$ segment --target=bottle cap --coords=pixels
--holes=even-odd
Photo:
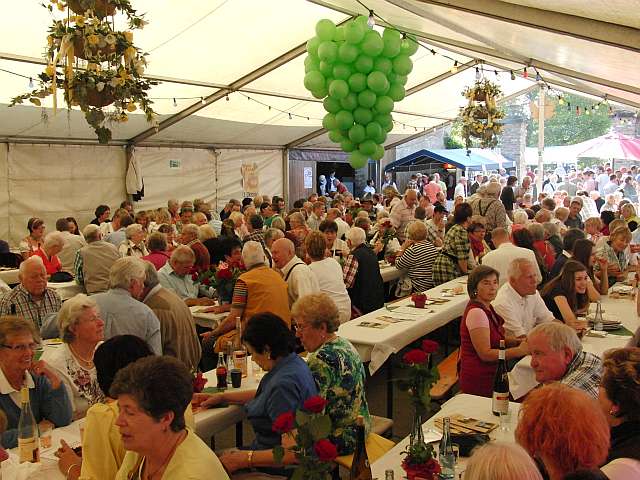
[[[29,398],[29,388],[25,386],[21,388],[21,402],[23,403],[27,403],[30,401]]]

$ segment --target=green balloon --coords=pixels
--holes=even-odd
[[[393,70],[396,74],[401,75],[408,75],[411,71],[413,67],[413,64],[411,60],[408,56],[400,54],[393,59]]]
[[[348,80],[352,73],[350,67],[347,65],[340,63],[339,64],[335,64],[333,68],[333,77],[337,79]]]
[[[419,47],[419,45],[416,40],[414,36],[408,36],[402,40],[400,53],[409,57],[416,53]]]
[[[365,167],[369,159],[358,150],[353,150],[349,158],[349,162],[352,167],[357,170]]]
[[[331,113],[327,113],[324,117],[322,121],[322,126],[327,130],[334,130],[338,128],[336,120],[335,115]]]
[[[380,160],[384,155],[385,151],[383,146],[379,144],[377,144],[375,152],[370,157],[374,160]]]
[[[379,95],[384,95],[388,91],[389,87],[389,83],[384,73],[377,71],[373,71],[368,75],[367,80],[367,84],[370,90]]]
[[[344,139],[344,138],[340,131],[336,129],[337,130],[330,130],[328,134],[329,139],[333,142],[336,143],[341,143]]]
[[[387,132],[383,129],[382,129],[379,135],[378,135],[374,138],[372,138],[373,141],[378,144],[384,144],[387,138]]]
[[[324,108],[327,112],[335,114],[337,113],[342,109],[339,101],[333,98],[328,96],[323,100],[323,104]]]
[[[341,148],[344,152],[351,152],[355,150],[355,144],[348,139],[344,139],[340,144]]]
[[[349,135],[348,133],[349,138],[353,143],[358,144],[362,143],[366,138],[366,134],[365,127],[359,124],[354,124],[349,130]]]
[[[318,38],[322,41],[328,41],[332,40],[335,34],[336,30],[336,26],[331,20],[325,19],[321,19],[323,20],[318,21],[315,27],[316,34]]]
[[[358,107],[358,101],[356,93],[350,92],[346,97],[340,100],[340,102],[341,108],[350,111],[352,111]]]
[[[304,85],[307,90],[311,91],[315,91],[321,89],[325,87],[325,79],[323,75],[318,71],[314,70],[307,73],[304,78]]]
[[[403,100],[406,94],[405,89],[403,85],[399,83],[392,83],[389,88],[387,95],[395,102]]]
[[[349,130],[353,126],[354,120],[352,113],[346,110],[340,110],[335,116],[337,127],[341,130]]]
[[[356,70],[361,73],[366,74],[372,71],[373,67],[373,60],[371,57],[364,55],[360,55],[356,60],[354,65]]]
[[[308,55],[305,59],[304,63],[305,67],[305,73],[307,73],[311,71],[319,71],[319,66],[320,62],[318,58],[310,55]]]
[[[392,58],[396,56],[400,53],[401,49],[401,41],[402,41],[400,33],[396,30],[390,29],[385,29],[383,35],[384,49],[383,47],[382,56]]]
[[[319,71],[326,77],[332,76],[333,74],[333,67],[331,63],[324,60],[319,62]]]
[[[365,35],[366,31],[364,27],[360,24],[355,22],[356,21],[352,21],[345,25],[345,42],[352,44],[356,44],[360,43],[363,39]]]
[[[356,72],[349,77],[348,82],[351,91],[358,93],[366,89],[367,83],[366,84],[367,78],[365,74],[359,72]]]
[[[406,75],[396,75],[397,83],[399,83],[403,85],[403,86],[406,85],[406,84],[408,80],[408,76]]]
[[[364,141],[359,145],[359,151],[364,155],[368,157],[370,157],[376,150],[376,143],[372,140],[368,139]]]
[[[390,97],[386,96],[378,96],[375,103],[375,108],[378,113],[385,114],[389,114],[393,109],[394,105],[393,101]]]
[[[379,114],[375,116],[374,120],[387,132],[393,129],[393,120],[391,115],[389,114]]]
[[[333,40],[337,42],[343,42],[345,39],[345,31],[344,26],[338,26],[334,35]]]
[[[359,105],[365,108],[371,108],[375,105],[376,101],[376,97],[375,93],[370,90],[364,90],[358,94],[358,101]]]
[[[369,109],[358,107],[353,111],[354,121],[359,124],[366,125],[370,123],[373,119],[373,112]]]
[[[368,22],[368,16],[363,15],[359,15],[354,19],[354,23],[360,24],[365,30],[365,32],[369,31]]]
[[[366,128],[366,134],[367,138],[376,141],[377,138],[382,134],[383,130],[380,124],[374,121],[371,121],[367,123]],[[380,142],[375,142],[378,143]]]
[[[336,44],[332,41],[323,41],[318,48],[318,57],[322,60],[332,63],[334,62],[337,56],[337,52],[338,48]]]
[[[369,30],[366,34],[361,46],[362,51],[368,56],[375,57],[381,54],[384,48],[384,43],[381,36],[378,32],[374,30]]]
[[[312,37],[312,38],[308,40],[306,44],[306,48],[307,52],[311,55],[317,56],[318,48],[321,42],[321,40],[317,37]]]
[[[347,83],[344,80],[336,79],[329,84],[329,94],[336,99],[340,100],[346,97],[349,92],[349,88]]]
[[[317,99],[321,99],[325,98],[328,94],[328,91],[325,85],[321,88],[316,90],[311,91],[312,96]]]
[[[374,71],[378,71],[384,73],[387,78],[392,74],[393,74],[392,70],[393,66],[392,61],[385,57],[381,56],[374,60],[374,68],[373,66]]]
[[[347,63],[345,64],[350,64],[355,61],[358,55],[359,51],[355,45],[346,42],[341,44],[338,50],[338,59],[342,62]]]

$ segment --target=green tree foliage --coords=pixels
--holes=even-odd
[[[607,105],[602,105],[595,111],[590,108],[598,103],[580,96],[569,94],[564,94],[564,105],[556,105],[554,116],[545,121],[545,146],[559,146],[575,144],[584,141],[603,135],[608,132],[611,126],[611,122]],[[538,119],[529,118],[527,130],[527,146],[537,146],[538,136]],[[528,95],[530,100],[537,101],[538,93],[534,91]],[[576,115],[576,106],[580,106],[581,114]],[[585,114],[585,108],[589,109],[590,115]]]

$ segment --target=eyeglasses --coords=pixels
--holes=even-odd
[[[29,344],[20,344],[11,346],[9,345],[4,344],[0,344],[0,347],[8,349],[15,351],[25,352],[28,350],[34,351],[38,349],[40,345],[36,343],[31,343]]]

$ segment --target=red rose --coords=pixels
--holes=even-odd
[[[245,265],[241,260],[238,264],[238,269],[242,271],[245,271],[246,270],[246,266]]]
[[[325,462],[330,462],[334,460],[337,456],[337,449],[335,445],[330,441],[326,439],[321,439],[314,444],[314,451],[318,457],[320,461]]]
[[[232,272],[228,269],[221,269],[217,271],[216,275],[219,280],[229,280],[233,277]]]
[[[199,277],[197,273],[192,273],[191,277],[194,282],[198,280]]]
[[[201,393],[204,388],[204,387],[208,381],[203,375],[202,372],[198,372],[196,376],[193,380],[193,389],[194,393]]]
[[[205,277],[205,278],[202,283],[206,286],[209,286],[210,285],[210,281],[211,281],[210,277]]]
[[[411,365],[417,364],[421,364],[427,362],[428,356],[426,352],[420,349],[413,349],[404,354],[403,359],[403,363]]]
[[[290,431],[294,428],[294,423],[295,417],[293,412],[285,412],[277,417],[272,426],[272,431],[279,433],[286,433]]]
[[[405,470],[409,478],[432,478],[437,475],[441,472],[441,468],[439,463],[433,458],[429,459],[426,463],[420,464],[414,464],[410,462],[410,458],[407,457],[403,460],[402,465],[403,469]]]
[[[422,341],[422,350],[426,352],[427,353],[433,353],[437,351],[438,351],[439,347],[438,343],[432,340],[426,339]]]
[[[306,410],[312,413],[321,413],[324,409],[328,402],[323,398],[319,396],[314,396],[309,398],[304,402],[303,407]]]

